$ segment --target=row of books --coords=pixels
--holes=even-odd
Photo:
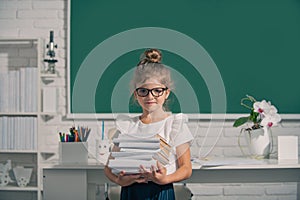
[[[140,173],[140,165],[143,165],[147,170],[151,170],[151,166],[157,166],[157,161],[161,163],[164,166],[169,163],[169,157],[171,150],[170,145],[161,136],[157,135],[153,137],[141,137],[141,135],[135,134],[120,134],[117,138],[113,139],[113,143],[119,147],[121,151],[113,152],[111,154],[112,159],[110,159],[108,165],[112,170],[113,173],[117,174],[121,172],[121,171],[125,171],[125,173]]]
[[[36,67],[21,67],[13,70],[9,70],[6,72],[0,72],[0,112],[37,112],[37,96],[38,92],[37,87],[37,81],[38,75]]]
[[[36,150],[37,146],[37,118],[35,117],[17,117],[4,116],[0,117],[0,150]]]

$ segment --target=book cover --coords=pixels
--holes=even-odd
[[[171,152],[172,148],[171,147],[164,138],[158,135],[147,137],[141,136],[141,134],[131,134],[133,135],[125,134],[120,134],[117,138],[113,139],[113,143],[117,145],[121,150],[118,152],[112,152],[111,155],[114,159],[110,159],[108,165],[112,170],[112,172],[116,174],[122,172],[120,171],[124,171],[127,173],[139,173],[140,165],[143,165],[145,168],[150,170],[151,166],[157,166],[157,161],[161,163],[161,164],[165,166],[169,163],[169,156]]]
[[[145,142],[123,142],[119,144],[119,147],[122,148],[128,148],[145,149],[158,149],[160,148],[160,144],[159,142],[155,143],[149,142],[151,143]]]

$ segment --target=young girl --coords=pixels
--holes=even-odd
[[[175,199],[173,183],[181,181],[190,177],[192,173],[192,169],[190,159],[190,144],[193,137],[187,126],[187,119],[186,115],[180,114],[173,115],[165,111],[164,105],[169,95],[172,88],[172,84],[170,70],[160,63],[162,55],[160,51],[156,49],[150,49],[145,51],[141,58],[139,63],[136,68],[132,82],[132,87],[134,95],[138,103],[142,108],[143,112],[140,116],[128,119],[126,126],[117,125],[117,128],[120,134],[124,133],[129,134],[158,134],[166,140],[171,146],[175,154],[170,156],[168,165],[163,166],[158,161],[156,166],[152,166],[150,170],[140,166],[140,174],[129,175],[124,170],[116,176],[109,167],[105,167],[105,174],[111,181],[121,186],[121,200],[171,200]]]

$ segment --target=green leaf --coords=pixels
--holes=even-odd
[[[244,124],[249,121],[249,117],[241,117],[236,120],[235,121],[233,125],[234,127],[238,127]]]
[[[258,118],[259,114],[260,113],[254,112],[254,109],[252,109],[250,115],[249,120],[253,122],[253,123],[257,123],[258,121],[257,120],[257,116]]]

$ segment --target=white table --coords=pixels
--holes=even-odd
[[[196,170],[197,166],[193,169],[193,173],[190,179],[183,181],[187,183],[260,183],[283,182],[298,182],[298,190],[297,199],[300,199],[300,163],[282,164],[278,164],[277,160],[265,160],[254,163],[244,163],[238,162],[238,164],[232,163],[224,165],[212,166],[216,164],[207,163]],[[79,165],[75,166],[67,165],[55,165],[43,168],[44,178],[44,200],[55,199],[68,199],[72,200],[76,199],[80,200],[85,199],[91,199],[88,190],[88,184],[101,184],[109,182],[105,176],[103,170],[103,165]]]

